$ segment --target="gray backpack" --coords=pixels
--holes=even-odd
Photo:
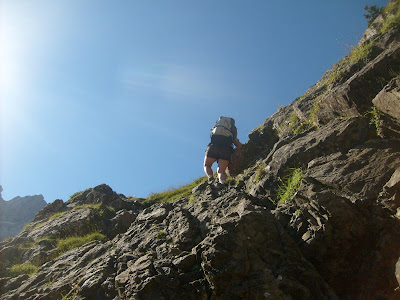
[[[211,130],[211,141],[212,143],[221,144],[229,144],[229,145],[233,143],[237,135],[237,130],[235,126],[235,121],[233,118],[221,116],[217,122],[214,125]]]

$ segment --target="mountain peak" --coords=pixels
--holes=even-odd
[[[32,220],[37,212],[47,205],[42,195],[36,195],[34,196],[26,196],[22,197],[18,196],[8,201],[4,201],[1,197],[0,206],[0,240],[3,240],[5,238],[15,236],[26,224]]]

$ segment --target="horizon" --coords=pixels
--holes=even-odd
[[[255,2],[250,5],[239,2],[145,1],[113,3],[106,1],[22,1],[0,0],[1,81],[0,160],[0,183],[4,200],[31,195],[42,195],[47,203],[60,199],[67,201],[72,194],[103,184],[109,185],[115,192],[144,199],[151,194],[187,184],[202,176],[204,154],[214,122],[222,115],[235,118],[240,142],[245,143],[248,139],[247,135],[282,106],[286,106],[302,95],[314,84],[359,41],[367,27],[364,6],[369,5],[385,6],[389,1],[340,1],[325,3],[313,0],[306,4],[293,1],[282,3]]]

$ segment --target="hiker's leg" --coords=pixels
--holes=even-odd
[[[227,168],[229,164],[229,161],[227,160],[219,159],[218,162],[218,168],[217,170],[218,176],[220,183],[225,183],[227,178],[226,171]]]
[[[217,160],[215,158],[209,157],[206,156],[204,160],[204,170],[206,174],[209,178],[213,176],[213,172],[212,167],[213,163]]]

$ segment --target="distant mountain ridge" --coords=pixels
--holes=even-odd
[[[1,195],[2,189],[0,185],[0,241],[8,237],[12,237],[18,234],[22,230],[24,226],[32,220],[36,214],[38,212],[47,205],[47,204],[42,195],[38,195],[21,197],[16,197],[8,201],[4,200]]]

